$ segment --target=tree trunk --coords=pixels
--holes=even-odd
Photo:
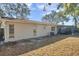
[[[77,29],[77,20],[74,16],[75,24],[75,29]]]
[[[62,22],[62,25],[64,25],[64,22]]]

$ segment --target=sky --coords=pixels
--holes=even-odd
[[[31,10],[30,13],[29,18],[33,20],[40,21],[41,21],[43,15],[44,16],[46,14],[50,13],[52,10],[56,10],[56,4],[52,4],[51,6],[48,6],[44,3],[29,3],[31,4],[27,4],[30,10]],[[46,11],[43,11],[44,7],[45,4],[47,6]]]
[[[57,10],[56,6],[57,8],[57,4],[55,3],[51,4],[53,5],[48,6],[47,4],[43,3],[27,3],[28,7],[31,11],[30,10],[30,15],[28,16],[31,20],[40,21],[41,21],[42,17],[46,14],[48,14],[53,10]],[[65,22],[66,25],[73,25],[74,24],[72,20],[68,21],[70,22]],[[46,6],[46,11],[44,11],[44,6]],[[61,24],[61,23],[60,22],[60,24]]]

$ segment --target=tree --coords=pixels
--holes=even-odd
[[[23,3],[3,3],[3,5],[2,3],[0,7],[2,7],[3,12],[4,12],[6,17],[15,18],[17,18],[24,19],[28,17],[26,16],[30,14],[30,11],[27,5]]]
[[[0,9],[0,17],[3,17],[5,15],[2,9]]]
[[[26,4],[23,4],[17,3],[16,13],[18,13],[16,14],[18,18],[18,15],[22,18],[24,18],[31,13],[30,12],[30,11]]]
[[[57,9],[59,9],[59,11],[62,7],[63,11],[64,14],[62,15],[65,15],[65,19],[69,14],[69,16],[73,16],[73,19],[75,24],[75,28],[77,28],[77,23],[79,15],[79,4],[77,3],[59,3]],[[48,3],[48,5],[52,5],[52,3]],[[69,19],[68,19],[66,20],[71,20]]]
[[[1,3],[0,6],[0,18],[4,16],[5,14],[2,8],[1,7]]]
[[[42,20],[47,20],[47,21],[52,23],[52,21],[53,23],[55,19],[56,13],[56,11],[52,11],[50,14],[46,14],[46,15],[42,17]],[[56,21],[54,22],[56,23],[58,22]]]
[[[53,11],[49,14],[46,14],[45,17],[44,15],[42,19],[47,20],[52,23],[53,21],[56,25],[57,24],[60,22],[62,22],[63,25],[64,23],[64,22],[67,18],[66,19],[65,14],[64,16],[62,11],[60,12]]]
[[[73,19],[75,24],[75,28],[77,28],[77,19],[79,15],[79,7],[77,3],[66,3],[64,4],[60,4],[58,5],[58,9],[63,8],[64,9],[63,13],[64,11],[64,15],[68,15],[73,16]]]

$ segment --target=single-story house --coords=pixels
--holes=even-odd
[[[44,36],[49,35],[49,34],[51,31],[51,27],[55,27],[55,24],[47,23],[43,22],[39,22],[30,20],[24,20],[18,19],[4,18],[0,18],[0,27],[1,31],[0,29],[0,34],[3,34],[4,36],[4,40],[5,42],[14,41],[20,40],[24,39],[33,38]],[[54,32],[56,33],[56,29]],[[0,36],[1,38],[1,35]]]

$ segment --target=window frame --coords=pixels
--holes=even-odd
[[[33,36],[36,36],[37,34],[37,30],[35,29],[33,29]]]
[[[55,27],[51,27],[51,31],[55,31]]]
[[[14,24],[9,24],[9,38],[14,38]]]

